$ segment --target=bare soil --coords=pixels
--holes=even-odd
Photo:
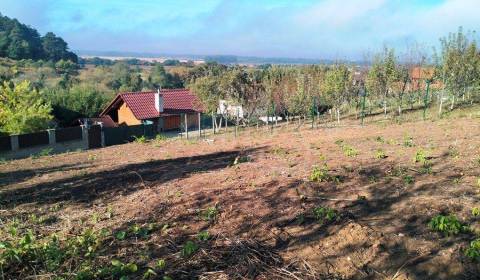
[[[480,266],[465,257],[464,251],[476,233],[464,233],[448,237],[429,229],[428,222],[437,214],[454,214],[475,230],[480,230],[480,221],[471,214],[472,207],[480,207],[477,179],[480,175],[480,123],[478,119],[458,119],[397,124],[372,124],[362,127],[354,125],[311,129],[307,126],[298,129],[293,125],[269,131],[263,128],[242,131],[239,137],[224,134],[200,140],[169,140],[161,142],[133,143],[101,149],[7,162],[0,167],[0,219],[4,220],[26,217],[33,213],[41,217],[48,217],[49,224],[34,225],[37,232],[74,232],[87,225],[97,228],[110,228],[114,233],[134,225],[157,224],[157,229],[146,239],[112,240],[104,255],[137,262],[142,268],[163,257],[169,263],[168,274],[176,279],[480,279]],[[212,237],[208,242],[199,242],[201,248],[193,258],[182,258],[178,253],[187,240],[195,240],[200,231],[208,231]],[[319,206],[333,208],[337,214],[333,220],[317,221],[312,210]],[[322,167],[326,163],[331,180],[313,182],[310,178],[314,166]],[[429,156],[432,169],[426,170],[412,159],[418,150],[424,150]],[[342,151],[339,140],[357,150],[359,155],[349,157]],[[203,214],[210,206],[219,211],[213,220],[204,219]],[[386,158],[375,158],[380,149],[384,151]],[[409,137],[414,145],[404,145]],[[113,217],[105,217],[108,211],[113,211]]]

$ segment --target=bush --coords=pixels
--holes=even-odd
[[[471,242],[469,246],[465,252],[466,256],[475,261],[480,261],[480,238],[477,238],[477,239]]]
[[[318,222],[322,223],[326,221],[332,221],[337,218],[338,214],[337,213],[334,209],[327,207],[318,207],[313,210],[313,213],[315,217],[315,218]]]

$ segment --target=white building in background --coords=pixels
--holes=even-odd
[[[218,114],[226,115],[232,118],[236,118],[237,116],[241,119],[245,118],[244,117],[244,113],[242,105],[238,105],[226,100],[221,100],[220,99],[219,104],[217,111],[217,115]]]

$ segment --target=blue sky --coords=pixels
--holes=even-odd
[[[417,43],[427,51],[437,44],[439,38],[457,30],[460,25],[467,30],[474,30],[480,26],[480,17],[477,15],[480,0],[290,0],[78,0],[1,0],[0,13],[15,18],[36,28],[42,33],[52,31],[66,39],[73,50],[125,51],[180,54],[233,54],[238,55],[343,59],[359,59],[387,45],[403,50]]]

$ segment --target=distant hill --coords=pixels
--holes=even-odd
[[[336,61],[323,59],[298,58],[278,57],[263,57],[247,56],[225,55],[190,55],[186,54],[182,55],[175,54],[155,53],[130,52],[112,51],[93,51],[79,50],[75,52],[82,56],[88,56],[92,57],[97,56],[105,58],[112,57],[110,58],[118,59],[122,57],[129,58],[136,58],[145,60],[162,58],[163,60],[170,59],[212,62],[215,62],[223,64],[235,64],[252,65],[275,64],[291,65],[314,64],[332,64]],[[359,64],[359,62],[349,61],[345,61],[348,63]]]
[[[60,37],[51,32],[46,33],[44,36],[40,36],[39,32],[35,29],[20,22],[16,19],[12,19],[6,16],[0,15],[0,56],[17,60],[25,59],[58,61],[63,59],[77,62],[78,58],[76,54],[68,50],[68,44]]]

